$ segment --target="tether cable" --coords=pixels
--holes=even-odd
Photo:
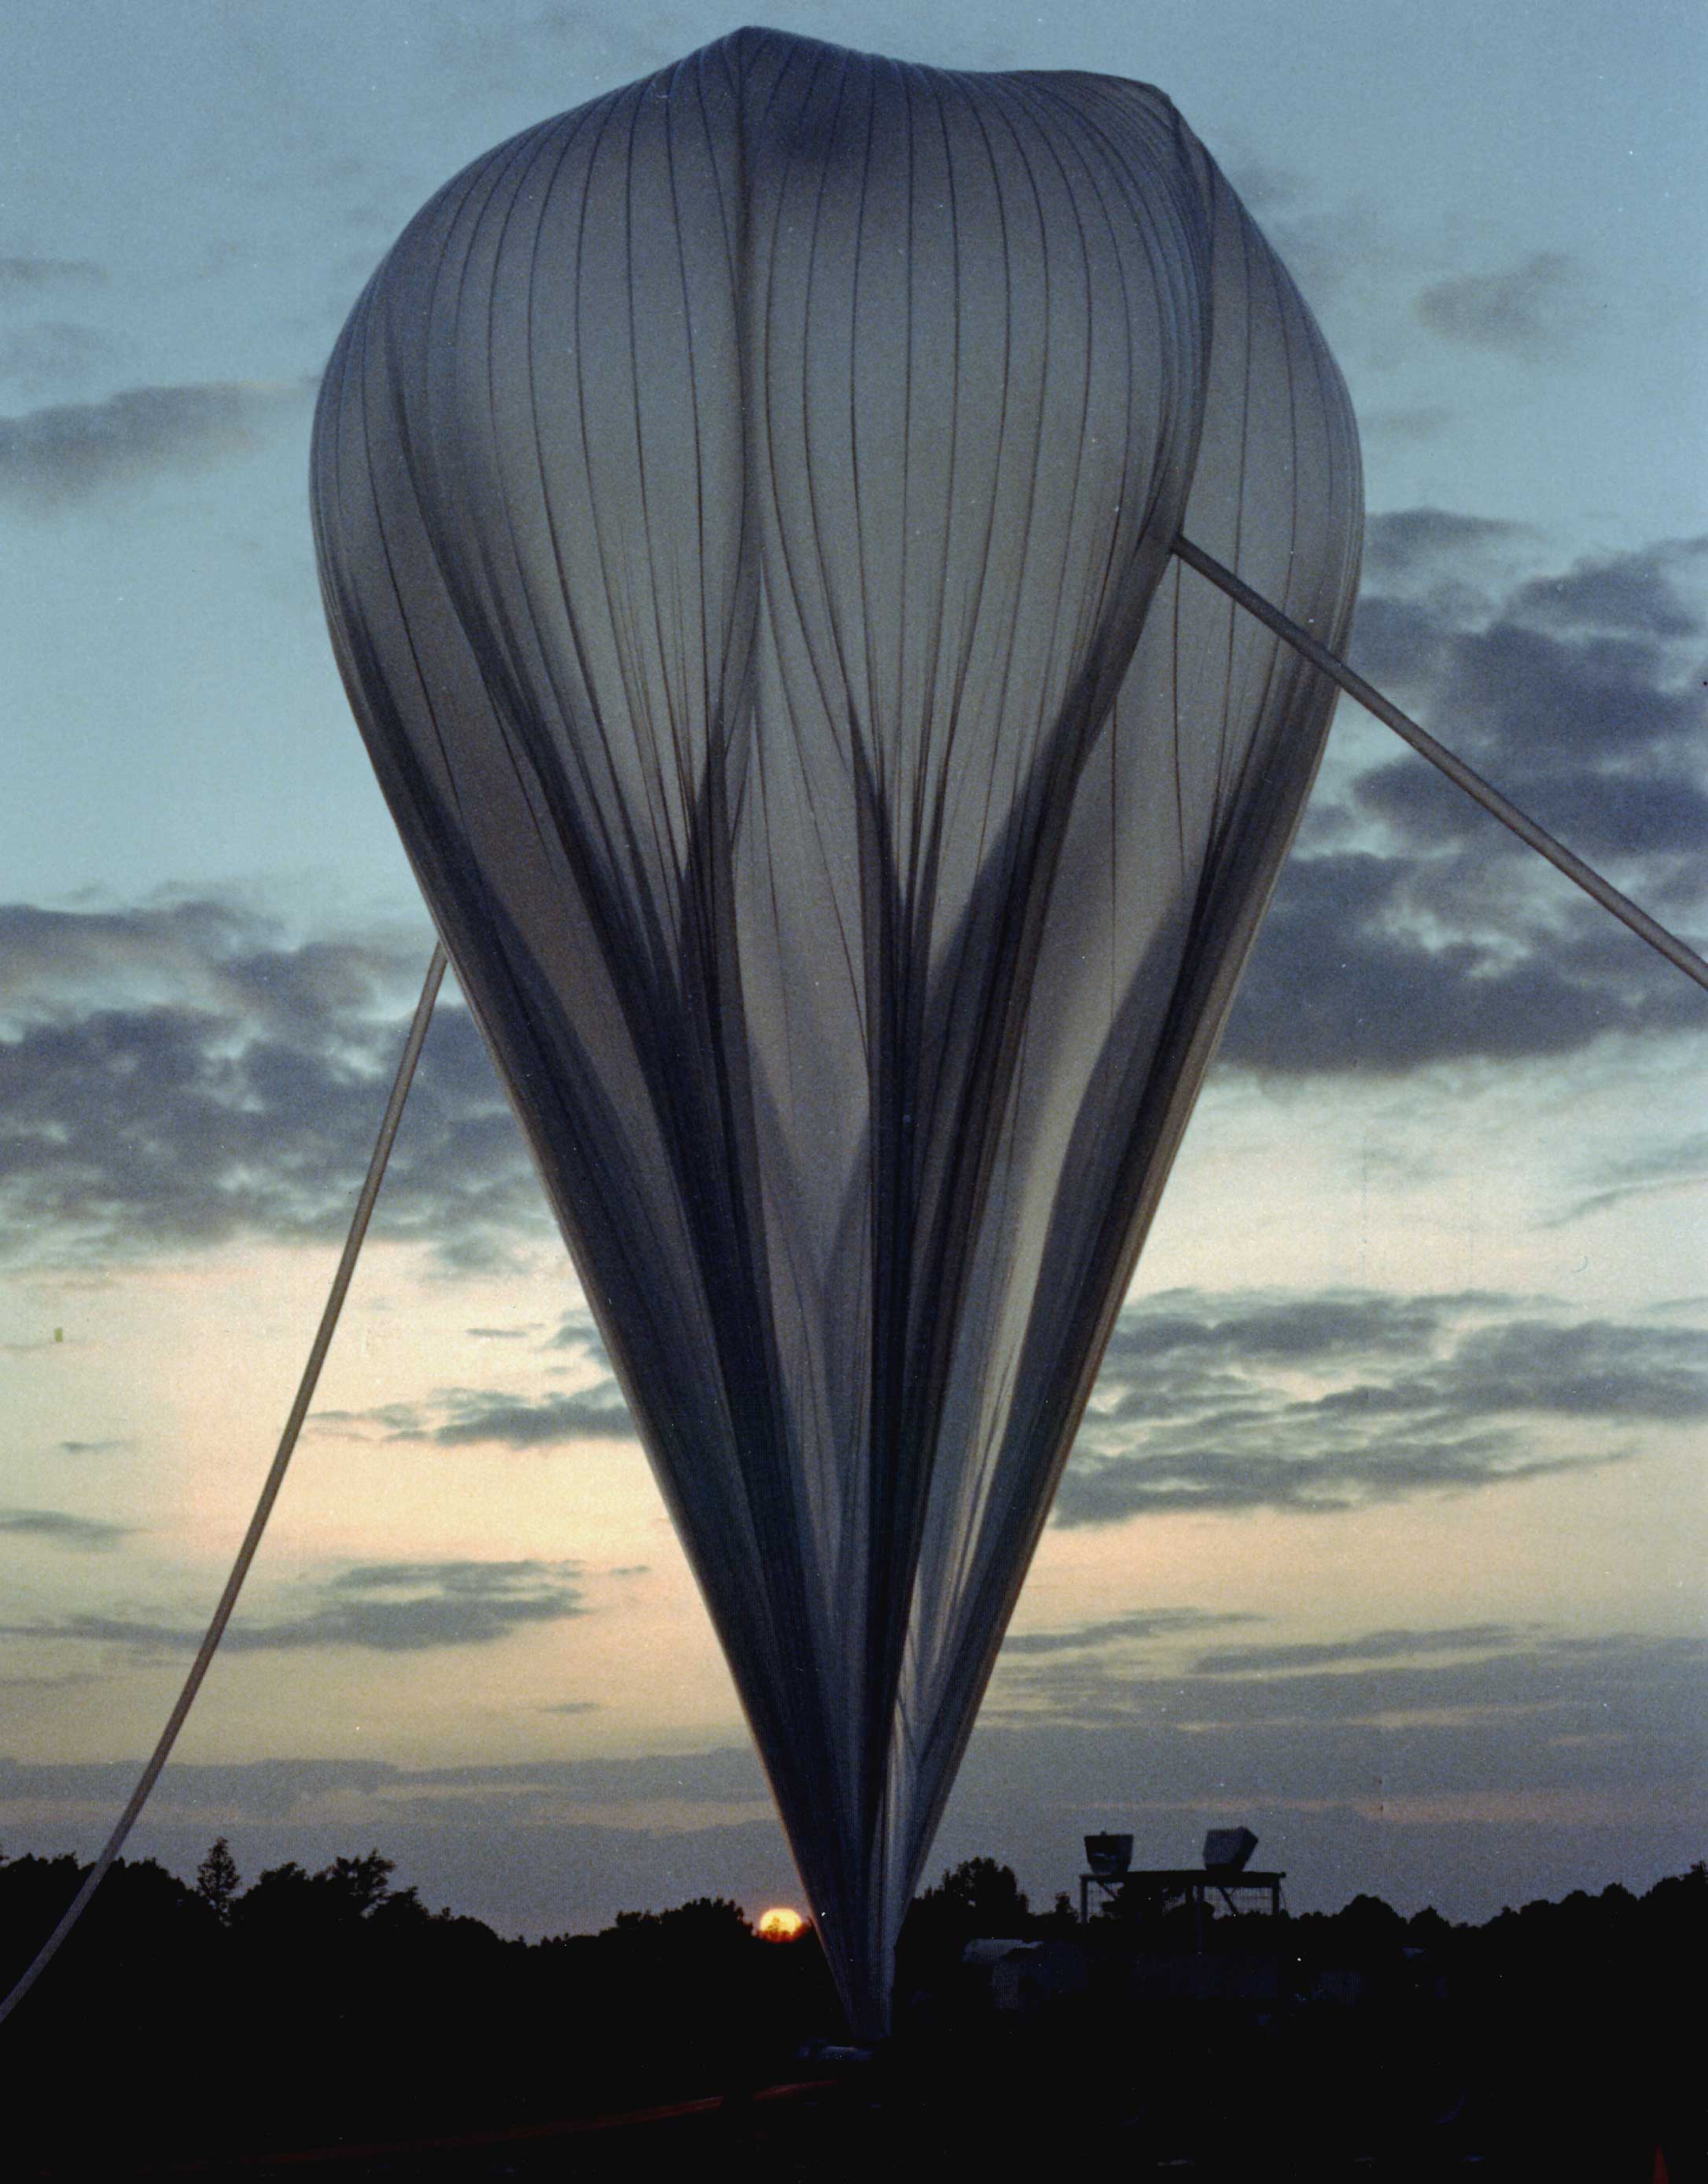
[[[69,1936],[120,1850],[165,1767],[232,1615],[281,1489],[332,1341],[388,1163],[447,964],[444,948],[438,943],[432,957],[343,1252],[282,1438],[235,1562],[172,1713],[110,1837],[63,1917],[0,2006],[0,2024],[23,1999]]]
[[[1303,627],[1182,534],[1176,538],[1173,550],[1178,559],[1213,583],[1327,676],[1376,719],[1387,726],[1493,816],[1688,977],[1708,989],[1708,962],[1523,812]]]

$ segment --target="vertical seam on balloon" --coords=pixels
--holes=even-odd
[[[689,414],[694,448],[695,530],[701,653],[701,735],[704,739],[703,768],[708,783],[715,769],[721,774],[723,755],[714,735],[707,633],[703,474],[704,453],[692,300],[683,239],[676,139],[678,97],[667,101],[664,125],[664,156],[676,240],[677,270],[682,304]],[[679,724],[672,708],[672,738],[680,796],[691,842],[696,788],[684,765],[693,766],[695,726],[692,694],[688,688],[687,649],[682,621],[684,588],[673,570],[672,594],[676,614],[676,656],[686,718]],[[646,521],[649,560],[652,560],[651,525]],[[678,84],[689,64],[684,62],[673,81]],[[720,793],[728,788],[726,780],[719,782]]]
[[[802,592],[795,578],[778,481],[779,471],[768,402],[762,398],[755,406],[763,432],[772,515],[786,590],[794,605],[808,669],[818,694],[821,713],[833,728],[838,710],[824,682],[816,648],[807,630]],[[784,708],[792,731],[807,805],[818,844],[863,1047],[869,1050],[871,1033],[863,986],[846,922],[835,882],[835,867],[824,843],[822,819],[810,791],[812,772],[792,705]],[[776,291],[777,246],[794,162],[793,146],[779,181],[767,262],[764,316],[765,363],[767,371],[772,338],[773,299]],[[816,520],[811,485],[807,402],[804,378],[801,403],[802,464],[809,513]],[[803,345],[806,315],[809,311],[817,230],[816,219],[809,240],[805,292],[802,301]],[[803,105],[827,64],[815,58]],[[767,612],[775,634],[775,619],[767,582]],[[785,676],[780,638],[778,646],[779,675]],[[828,588],[821,553],[819,571],[821,585]],[[846,668],[839,660],[839,669],[846,688]]]
[[[805,596],[796,577],[778,482],[779,469],[769,428],[768,404],[758,405],[766,420],[767,470],[772,488],[772,507],[784,575],[800,626],[803,645],[826,718],[833,721],[841,708],[832,703],[807,623]],[[793,145],[779,180],[767,264],[766,298],[766,344],[767,365],[772,343],[773,300],[776,293],[777,241],[795,163]],[[801,301],[801,345],[804,357],[816,273],[819,219],[828,179],[821,174],[818,195],[807,237],[807,264]],[[801,473],[816,547],[818,530],[816,501],[812,488],[809,393],[803,371],[801,400]],[[829,632],[846,699],[847,671],[833,621]],[[820,548],[818,551],[820,589],[829,597],[828,576]],[[839,119],[847,57],[844,56],[836,92],[837,115]],[[812,63],[814,80],[803,98],[810,96],[826,63]]]
[[[890,64],[898,91],[897,103],[903,115],[906,175],[903,193],[906,230],[902,413],[901,543],[896,616],[896,651],[895,688],[892,710],[895,733],[907,733],[906,699],[909,623],[908,597],[909,515],[913,482],[913,421],[915,321],[913,292],[916,148],[911,86],[907,72],[898,64]],[[908,894],[917,904],[918,894],[922,790],[927,761],[924,719],[914,723],[913,779],[907,784],[907,803],[909,816]]]
[[[460,822],[467,827],[459,783],[445,744],[438,708],[402,604],[402,595],[379,493],[371,439],[364,371],[360,415],[363,438],[364,471],[368,484],[377,538],[397,610],[397,615],[426,705],[448,788]],[[388,382],[388,393],[406,451],[410,442],[406,419],[406,401],[402,391],[399,369],[382,318],[376,328],[371,312],[364,322],[364,351],[371,335],[377,336],[382,353],[379,362]],[[411,497],[419,504],[419,486],[412,461],[407,455],[404,466]],[[441,582],[443,577],[423,515],[422,529]],[[490,892],[482,875],[483,894]]]
[[[622,674],[614,604],[606,573],[607,560],[588,430],[584,339],[583,334],[584,270],[590,202],[596,181],[597,165],[606,136],[625,102],[620,94],[601,109],[586,162],[586,177],[578,211],[571,318],[576,363],[575,384],[583,473],[586,480],[588,515],[592,527],[607,627],[617,651],[619,680]],[[622,798],[614,795],[619,831],[632,863],[639,863],[639,847]],[[596,694],[597,686],[589,675],[589,688],[604,745],[605,769],[615,789],[615,763],[605,732],[604,709]],[[617,841],[600,816],[600,827],[607,840],[610,865],[615,869]],[[561,576],[562,571],[561,542],[554,517],[551,533]],[[550,503],[542,462],[542,484]],[[592,807],[598,811],[600,799],[589,799]],[[563,594],[567,603],[569,593],[566,579]],[[653,922],[644,911],[649,928]],[[656,938],[650,943],[656,956]]]
[[[998,96],[992,96],[992,111],[1002,113],[1014,153],[1025,175],[1040,233],[1040,268],[1043,287],[1039,317],[1046,332],[1036,411],[1033,420],[1030,461],[1028,469],[1024,517],[1016,528],[1020,547],[1013,592],[1013,611],[1007,621],[1001,652],[1002,668],[995,694],[994,712],[999,718],[1007,710],[1018,642],[1018,610],[1024,592],[1026,569],[1030,558],[1031,530],[1035,514],[1039,470],[1041,459],[1045,399],[1049,384],[1048,326],[1052,313],[1052,287],[1047,226],[1036,176],[1011,117],[1002,109]],[[1041,715],[1030,724],[1033,754],[1045,738]],[[1022,755],[1015,750],[1013,766],[1013,786],[1020,789]],[[1003,255],[1010,284],[1010,315],[1012,318],[1013,265],[1007,252],[1006,224]],[[993,77],[990,84],[994,94],[1002,80]],[[985,852],[981,838],[980,861]]]
[[[1126,384],[1125,425],[1116,508],[1125,509],[1130,490],[1134,414],[1137,380],[1132,346],[1133,302],[1118,231],[1098,167],[1080,136],[1103,153],[1118,176],[1121,169],[1106,139],[1065,102],[1046,96],[1046,88],[1026,79],[1023,86],[1059,125],[1062,142],[1073,143],[1080,170],[1102,214],[1123,305],[1118,319],[1124,342]],[[1109,591],[1115,577],[1122,525],[1113,521],[1096,599],[1080,610],[1073,647],[1077,651],[1090,645],[1091,627],[1107,621]],[[1047,134],[1041,131],[1059,170],[1080,239],[1089,306],[1094,309],[1095,292],[1089,239],[1064,159]],[[1136,202],[1129,205],[1132,226],[1152,275],[1152,295],[1159,305],[1166,298],[1166,286],[1158,279],[1153,225],[1145,209]],[[1148,481],[1145,513],[1132,527],[1135,541],[1141,539],[1159,492],[1158,465]],[[1169,443],[1169,405],[1159,388],[1156,439]],[[1083,417],[1088,421],[1093,348],[1088,339]]]
[[[695,334],[693,301],[682,231],[679,191],[672,134],[671,171],[673,209],[677,212],[678,260],[688,348],[688,373],[694,415],[695,531],[700,616],[701,682],[709,762],[723,763],[723,708],[727,695],[728,651],[734,629],[725,629],[719,651],[721,664],[716,677],[719,695],[717,707],[719,749],[713,757],[713,669],[708,609],[704,452],[701,412],[701,387]],[[696,80],[695,91],[706,159],[715,178],[717,170],[703,84]],[[740,565],[738,543],[735,582],[730,601],[731,613],[739,611]],[[729,306],[733,322],[737,307],[732,293]]]
[[[937,72],[921,70],[918,75],[934,101],[943,156],[952,277],[950,313],[949,415],[947,469],[944,485],[941,546],[925,660],[924,686],[921,694],[921,738],[929,733],[935,742],[938,733],[938,692],[947,611],[948,572],[956,505],[960,414],[961,267],[958,203],[955,184],[955,162],[941,78]],[[956,723],[952,707],[944,723],[937,760],[937,784],[930,817],[929,886],[934,900],[946,816]]]
[[[631,150],[639,99],[634,88],[614,99],[604,116],[588,162],[588,177],[580,207],[575,265],[574,322],[578,411],[583,448],[583,467],[587,483],[587,505],[597,549],[595,557],[605,605],[607,637],[622,699],[633,723],[636,705],[623,616],[620,616],[610,573],[617,558],[607,551],[587,421],[587,377],[583,328],[583,307],[589,203],[598,180],[597,165],[607,133],[621,115],[627,118]],[[626,799],[619,792],[612,797],[631,871],[638,875],[645,870],[645,859]],[[655,976],[665,959],[657,938],[656,906],[643,889],[638,912],[648,937]],[[600,735],[614,791],[618,787],[615,760],[602,703],[599,708]],[[634,723],[637,766],[645,794],[645,771],[638,723]]]
[[[533,444],[540,499],[555,570],[565,632],[573,652],[592,726],[597,728],[603,746],[603,723],[593,668],[571,598],[556,509],[545,474],[535,359],[535,302],[540,288],[539,272],[539,253],[550,207],[571,153],[586,125],[584,116],[566,136],[544,193],[533,240],[527,278],[527,377]],[[572,763],[583,787],[583,814],[598,833],[608,869],[617,865],[617,844],[595,786],[585,738],[567,733],[575,709],[563,706],[566,731],[562,753]],[[609,105],[600,109],[588,163],[589,173],[609,115]],[[585,193],[574,253],[577,285],[585,226]],[[604,755],[607,779],[612,772],[608,747]],[[579,374],[580,356],[578,339],[577,369]],[[591,477],[587,480],[591,504]]]
[[[623,237],[630,387],[634,411],[634,478],[639,496],[641,538],[650,568],[656,568],[654,534],[648,479],[645,415],[639,365],[636,295],[634,223],[640,127],[645,101],[639,98],[632,102],[624,164]],[[673,870],[658,874],[675,892],[686,855],[687,841],[677,838],[672,804],[667,787],[663,752],[646,695],[639,616],[629,602],[625,611],[634,632],[634,684],[624,676],[629,718],[638,749],[644,745],[646,755],[641,770],[656,852],[668,855]],[[676,711],[667,671],[667,644],[656,577],[650,586],[652,630],[665,705],[666,725],[679,790],[681,786]],[[666,97],[664,128],[667,135],[671,100]],[[691,822],[689,810],[682,812],[684,827]]]
[[[471,493],[466,460],[461,450],[467,427],[462,416],[460,393],[461,331],[476,252],[488,216],[502,201],[500,195],[514,167],[532,153],[526,136],[514,141],[482,166],[479,202],[472,187],[463,200],[456,225],[466,231],[453,299],[449,309],[449,393],[455,428],[443,436],[447,449],[446,465],[440,473],[441,486],[450,489],[446,497],[465,510]],[[480,596],[468,599],[484,621],[501,625],[505,620],[500,590],[474,526],[457,524],[459,557],[433,549],[454,599],[460,586],[472,593],[471,576],[478,575]],[[423,359],[428,402],[434,408],[434,376],[431,358]],[[435,278],[430,317],[438,315],[439,286]],[[483,656],[478,660],[483,682],[488,680],[491,663]]]
[[[1218,203],[1223,214],[1236,222],[1243,267],[1242,297],[1243,303],[1239,482],[1235,504],[1232,564],[1238,570],[1243,549],[1247,472],[1249,454],[1252,374],[1255,344],[1252,324],[1253,277],[1252,241],[1249,227],[1239,209],[1225,201],[1226,187],[1218,176]],[[1231,601],[1226,603],[1227,636],[1225,675],[1222,722],[1218,740],[1213,809],[1219,813],[1225,801],[1227,722],[1229,710],[1234,701],[1235,664],[1237,640],[1235,610]]]
[[[1089,242],[1077,200],[1057,146],[1028,109],[1022,92],[1016,103],[1036,131],[1042,151],[1054,164],[1078,240],[1085,291],[1086,345],[1084,370],[1080,392],[1080,418],[1065,528],[1067,547],[1071,551],[1085,471],[1085,441],[1091,418],[1091,398],[1096,338],[1096,306]],[[1039,682],[1041,735],[1047,708],[1059,719],[1062,709],[1051,705],[1050,686],[1062,640],[1062,625],[1069,579],[1068,553],[1064,551],[1057,577],[1055,605],[1049,621],[1049,638]],[[1064,703],[1072,705],[1070,694],[1082,681],[1082,672],[1063,674]],[[1047,228],[1044,260],[1047,281],[1050,261]],[[1038,190],[1041,225],[1045,224],[1042,189]],[[1047,309],[1047,326],[1054,315]],[[1042,443],[1041,400],[1040,449]],[[1029,510],[1029,532],[1033,511]]]
[[[887,815],[893,786],[885,776],[885,741],[879,731],[879,694],[867,566],[867,543],[861,486],[861,437],[859,424],[859,391],[861,343],[860,293],[865,237],[865,212],[869,192],[877,102],[875,86],[867,84],[866,138],[853,227],[853,260],[849,304],[848,388],[850,476],[854,511],[854,553],[864,676],[864,707],[851,709],[857,718],[863,717],[880,796],[880,806]],[[851,720],[851,731],[857,735],[860,729]]]
[[[986,122],[976,103],[968,96],[965,104],[985,153],[1001,241],[1004,274],[1004,305],[1000,403],[992,462],[991,482],[976,576],[968,593],[968,610],[949,708],[952,751],[973,665],[985,618],[985,596],[1009,426],[1009,400],[1013,346],[1013,316],[1007,207],[1003,197],[1001,176]],[[993,784],[987,781],[979,855],[982,861],[985,838],[987,834]]]
[[[498,405],[494,374],[495,333],[500,270],[510,231],[527,176],[525,170],[521,181],[512,185],[494,252],[487,297],[487,387],[489,409],[495,416]],[[551,848],[522,766],[519,763],[506,708],[494,707],[494,715],[522,800],[528,811],[547,864],[553,863]],[[532,604],[526,562],[518,544],[510,497],[503,484],[499,452],[495,443],[490,454],[500,489],[497,495],[524,600]],[[559,710],[562,710],[549,647],[541,643],[536,628],[533,649]],[[507,642],[519,651],[518,635],[503,604],[499,585],[492,583],[494,610],[505,627]],[[529,167],[543,161],[550,140],[549,132],[542,132],[529,155]],[[542,753],[530,754],[532,769],[537,780]]]

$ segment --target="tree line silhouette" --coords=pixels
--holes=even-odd
[[[245,1882],[221,1837],[187,1884],[153,1860],[117,1863],[51,1970],[0,2035],[14,2149],[43,2174],[127,2173],[142,2159],[455,2133],[801,2078],[804,2043],[841,2036],[840,2014],[815,1936],[762,1941],[734,1902],[703,1897],[665,1912],[623,1912],[602,1932],[520,1942],[449,1910],[430,1911],[377,1848],[310,1872],[290,1861]],[[898,2022],[888,2082],[915,2106],[962,2099],[1013,2148],[1026,2117],[1047,2129],[1054,2086],[1102,2086],[1108,2124],[1122,2104],[1151,2115],[1161,2144],[1170,2130],[1343,2128],[1345,2138],[1471,2106],[1467,2129],[1522,2131],[1526,2116],[1549,2114],[1582,2146],[1592,2125],[1635,2140],[1676,2107],[1689,2080],[1675,1998],[1708,1947],[1708,1865],[1660,1882],[1639,1897],[1620,1886],[1505,1911],[1480,1927],[1453,1925],[1430,1909],[1407,1919],[1369,1894],[1332,1914],[1212,1919],[1203,1948],[1278,1967],[1271,2004],[1192,2009],[1134,1986],[1131,1966],[1193,1949],[1190,1912],[1153,1903],[1080,1925],[1066,1896],[1035,1914],[1007,1867],[978,1858],[956,1867],[917,1898],[898,1952]],[[81,1883],[75,1858],[0,1858],[0,1978],[8,1988]],[[964,1946],[991,1935],[1080,1953],[1085,1975],[1057,2008],[1003,2015]],[[102,2103],[67,2103],[55,2092],[70,2057],[86,2058],[104,2091]]]

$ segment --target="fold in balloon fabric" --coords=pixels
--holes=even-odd
[[[327,371],[316,426],[313,494],[327,610],[349,694],[415,869],[517,1110],[734,1673],[845,2000],[863,2033],[885,2023],[894,1943],[1147,1227],[1313,773],[1332,699],[1326,683],[1169,555],[1180,528],[1334,646],[1350,617],[1361,521],[1357,440],[1341,379],[1289,279],[1203,149],[1155,90],[1089,75],[949,74],[751,30],[512,140],[456,177],[413,221],[358,303]]]

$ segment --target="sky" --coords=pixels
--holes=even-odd
[[[317,1317],[433,937],[332,670],[315,581],[304,475],[315,378],[367,272],[431,189],[489,144],[740,25],[717,8],[483,5],[20,5],[0,22],[0,647],[7,661],[0,923],[0,1850],[94,1853],[166,1714],[260,1488]],[[1192,1862],[1208,1825],[1251,1825],[1297,1908],[1333,1908],[1361,1889],[1465,1919],[1575,1886],[1645,1886],[1704,1854],[1708,1312],[1708,1001],[1345,703],[1320,782],[1130,1295],[930,1864],[1001,1856],[1039,1902],[1075,1886],[1086,1829],[1131,1830],[1141,1864]],[[777,8],[773,25],[947,66],[1086,68],[1161,85],[1227,170],[1314,307],[1354,393],[1372,517],[1352,657],[1365,673],[1695,946],[1708,944],[1708,427],[1699,369],[1708,331],[1708,22],[1693,5],[1531,4],[947,5]],[[455,995],[441,1008],[316,1407],[237,1619],[131,1848],[185,1871],[223,1833],[245,1872],[380,1847],[427,1899],[535,1935],[715,1892],[759,1908],[801,1897],[727,1674],[497,1082]]]

